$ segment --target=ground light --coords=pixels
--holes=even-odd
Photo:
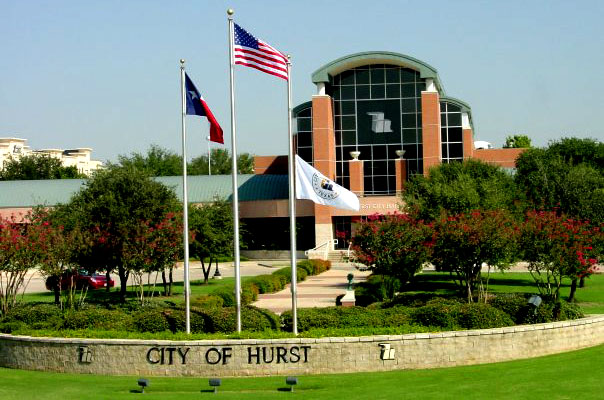
[[[290,386],[290,391],[293,392],[294,390],[294,385],[297,385],[298,381],[298,379],[299,378],[290,376],[286,378],[286,384]]]
[[[214,391],[214,393],[217,393],[217,390],[220,385],[221,387],[221,379],[216,378],[213,378],[209,379],[209,386],[213,387]]]
[[[144,393],[145,388],[149,386],[149,380],[144,378],[139,378],[138,380],[138,384],[141,388],[141,393],[145,394]]]

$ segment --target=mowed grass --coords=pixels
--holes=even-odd
[[[603,395],[601,386],[604,379],[604,345],[588,349],[533,359],[501,363],[451,368],[373,373],[299,376],[299,382],[293,393],[285,392],[285,377],[243,378],[224,378],[217,395],[210,392],[207,378],[161,378],[149,377],[150,385],[144,395],[144,399],[197,399],[201,398],[240,399],[283,399],[287,398],[328,400],[349,399],[440,399],[601,399]],[[122,377],[64,374],[15,370],[0,368],[0,399],[83,399],[131,399],[140,396],[136,382],[138,377]]]
[[[534,280],[529,272],[493,272],[489,273],[488,290],[491,293],[539,293]],[[576,294],[576,300],[586,314],[604,314],[604,274],[595,274],[585,280],[586,284],[584,288],[578,288]],[[433,292],[441,294],[450,294],[459,293],[459,288],[455,283],[453,278],[449,273],[425,272],[416,277],[415,282],[405,287],[405,291],[416,292]],[[570,280],[564,280],[561,289],[561,295],[563,299],[567,299],[570,291]],[[483,272],[483,279],[488,276]]]
[[[220,280],[210,279],[207,284],[200,280],[191,281],[191,297],[210,294],[216,290],[223,288],[234,290],[234,277],[227,277]],[[108,293],[105,289],[91,290],[87,291],[87,301],[91,303],[113,303],[117,304],[119,301],[119,288],[113,288]],[[154,299],[162,299],[172,301],[177,304],[184,303],[183,288],[185,283],[181,282],[174,282],[172,288],[172,297],[167,297],[163,296],[163,287],[161,282],[155,285]],[[35,293],[28,293],[18,298],[26,302],[54,302],[54,293],[50,291]],[[135,287],[129,286],[127,290],[127,298],[137,298]],[[252,277],[242,277],[242,283],[254,278]],[[145,295],[150,299],[150,291]]]

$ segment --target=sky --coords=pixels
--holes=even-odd
[[[152,143],[181,154],[180,58],[186,59],[186,69],[224,129],[226,148],[230,148],[230,105],[227,8],[235,9],[234,19],[240,26],[292,57],[292,97],[294,106],[310,99],[316,92],[310,74],[329,62],[351,53],[380,50],[401,53],[421,60],[436,68],[446,93],[471,105],[476,140],[485,140],[500,148],[509,134],[527,134],[538,147],[566,136],[587,137],[604,140],[604,131],[599,119],[604,111],[604,1],[510,0],[505,2],[468,0],[421,2],[417,1],[239,0],[162,1],[158,0],[0,0],[0,137],[24,137],[33,149],[92,147],[94,159],[115,161],[117,156],[146,151]],[[244,66],[235,67],[237,151],[260,155],[287,154],[287,82]],[[187,153],[190,158],[207,152],[208,125],[206,120],[193,116],[187,117]]]

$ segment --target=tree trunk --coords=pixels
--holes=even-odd
[[[162,278],[162,282],[163,286],[164,296],[168,296],[168,291],[166,275],[165,270],[166,269],[162,270],[162,275],[161,273]]]
[[[173,278],[173,267],[170,267],[169,270],[169,279],[168,292],[168,296],[172,296]]]
[[[111,269],[107,268],[106,273],[106,292],[110,292],[110,288],[109,284],[110,280],[110,270]]]
[[[210,257],[208,268],[206,269],[204,260],[201,258],[202,269],[204,278],[204,284],[207,284],[209,280],[209,276],[212,264],[212,258]]]
[[[58,284],[56,285],[55,285],[53,289],[54,293],[54,297],[55,305],[60,306],[60,297],[61,293],[60,292],[60,288]]]
[[[570,293],[568,298],[568,302],[574,302],[575,300],[575,294],[577,287],[577,279],[572,279]]]
[[[581,288],[585,287],[585,276],[582,276],[580,279],[579,284],[579,288]]]
[[[124,266],[119,266],[118,269],[118,273],[120,281],[120,294],[119,299],[121,303],[125,303],[126,299],[127,289],[128,272],[122,267]]]

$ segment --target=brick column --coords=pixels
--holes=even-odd
[[[335,162],[336,158],[334,125],[332,100],[330,96],[326,95],[317,95],[312,98],[313,145],[313,161],[314,167],[330,179],[334,180],[335,176]],[[320,245],[328,241],[333,239],[332,215],[331,208],[326,206],[314,204],[315,224],[315,234],[316,246]]]
[[[350,185],[350,191],[360,197],[364,196],[364,162],[361,160],[350,160],[349,163]]]
[[[440,118],[440,113],[439,94],[435,91],[424,91],[421,93],[422,115],[422,133],[423,155],[423,167],[424,175],[427,175],[429,168],[440,164],[442,159],[441,155]]]
[[[473,132],[471,128],[465,128],[462,130],[463,138],[463,158],[466,159],[473,157],[474,150],[473,137]]]
[[[407,163],[405,159],[399,158],[394,161],[395,165],[396,185],[396,193],[398,194],[403,191],[406,180],[407,172]]]

